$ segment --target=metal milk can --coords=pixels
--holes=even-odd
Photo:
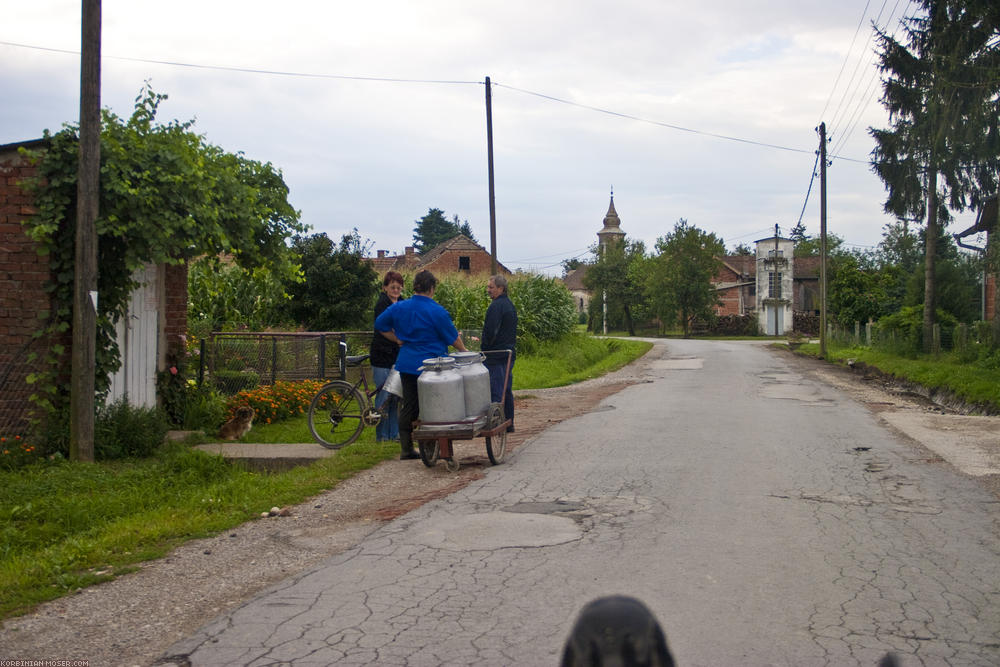
[[[466,417],[475,418],[484,414],[489,407],[491,402],[490,376],[488,370],[482,363],[485,357],[482,353],[474,351],[467,352],[455,352],[450,355],[456,360],[456,372],[463,377],[464,385],[464,398]]]
[[[436,357],[423,360],[422,371],[417,380],[420,420],[424,422],[459,422],[466,418],[463,377],[455,370],[455,359],[448,357]]]

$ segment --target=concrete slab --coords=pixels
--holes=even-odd
[[[221,455],[228,460],[239,461],[252,469],[265,472],[275,472],[284,471],[297,466],[308,465],[316,461],[335,455],[337,450],[327,449],[315,443],[265,444],[259,443],[227,442],[198,445],[194,448],[210,453]]]

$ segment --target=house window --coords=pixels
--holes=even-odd
[[[768,292],[769,298],[781,298],[781,286],[782,272],[770,272],[768,279]]]
[[[779,259],[783,258],[783,250],[768,250],[768,257],[771,259]]]
[[[466,271],[470,271],[470,257],[466,256],[459,256],[459,262],[458,266],[459,270]]]

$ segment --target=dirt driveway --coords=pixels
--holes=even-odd
[[[355,544],[385,522],[433,499],[447,495],[481,477],[489,466],[482,439],[456,444],[456,457],[462,465],[457,473],[449,473],[442,463],[429,470],[418,461],[387,461],[290,510],[287,516],[251,521],[216,537],[189,542],[162,559],[144,564],[137,572],[40,606],[35,613],[6,621],[0,631],[1,658],[90,660],[90,665],[150,665],[174,643],[196,631],[202,625],[274,583],[302,571]],[[516,400],[516,432],[508,438],[508,450],[515,449],[555,423],[591,410],[604,398],[632,384],[645,381],[646,369],[659,347],[652,354],[617,372],[570,387],[520,392]],[[790,360],[803,373],[814,373],[853,395],[875,412],[898,411],[946,412],[924,400],[862,379],[849,371],[796,356]],[[1000,475],[982,480],[1000,494]]]

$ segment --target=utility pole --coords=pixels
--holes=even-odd
[[[494,179],[492,122],[491,88],[490,77],[486,76],[485,81],[487,136],[488,170],[488,178],[490,221],[491,265],[491,274],[495,276],[498,272],[498,266],[496,246],[496,221]]]
[[[101,0],[82,0],[80,123],[75,251],[74,298],[71,361],[70,459],[90,462],[94,460],[95,383],[97,284],[97,253],[96,220],[98,215],[100,152],[100,59],[101,37]]]
[[[819,127],[820,143],[820,274],[820,358],[825,360],[827,353],[827,274],[826,270],[827,264],[827,198],[826,179],[827,157],[826,146],[827,142],[825,122],[821,122]]]

